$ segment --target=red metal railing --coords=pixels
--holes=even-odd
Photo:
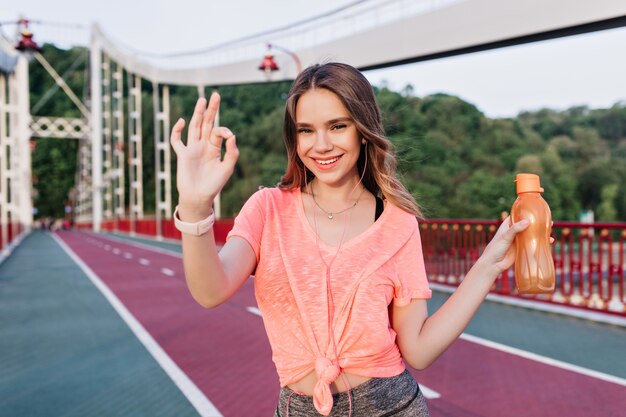
[[[551,295],[523,296],[516,293],[513,269],[506,271],[498,277],[492,288],[492,292],[502,295],[530,299],[548,303],[561,304],[626,316],[625,272],[626,252],[626,223],[604,223],[586,224],[570,222],[554,222],[553,229],[554,244],[552,248],[556,271],[556,292]],[[500,221],[431,219],[422,221],[420,227],[425,264],[429,277],[432,282],[456,287],[482,253],[500,225]],[[217,244],[223,244],[233,224],[233,219],[217,220],[214,229]],[[134,233],[156,237],[156,220],[136,220]],[[133,225],[127,220],[119,220],[116,225],[113,221],[102,222],[102,230],[130,233]],[[180,239],[180,233],[174,227],[172,220],[163,220],[162,225],[162,238]]]
[[[136,220],[134,231],[130,220],[118,220],[117,223],[112,220],[105,221],[101,223],[101,227],[102,231],[129,233],[133,232],[139,235],[150,237],[157,237],[157,233],[156,220],[152,219]],[[226,240],[228,232],[232,229],[234,220],[232,219],[220,219],[215,222],[214,229],[215,239],[218,244],[223,244]],[[173,220],[162,220],[161,225],[162,234],[161,238],[181,240],[181,233],[175,228]],[[76,226],[82,230],[88,229],[83,224]],[[91,223],[88,227],[91,228]]]
[[[17,222],[11,222],[5,225],[0,225],[0,250],[4,250],[20,236],[24,231],[24,227],[21,223]],[[6,226],[7,234],[7,241],[4,241],[2,234],[2,228]]]
[[[524,296],[517,294],[515,287],[513,269],[506,271],[496,280],[491,292],[505,295],[532,299],[544,302],[561,304],[623,315],[626,316],[625,278],[626,230],[626,223],[604,223],[586,224],[570,222],[554,222],[552,235],[555,239],[552,249],[556,272],[556,292],[551,295]],[[421,223],[422,244],[427,271],[432,282],[456,286],[478,258],[495,233],[500,222],[492,221],[449,220],[426,220]]]

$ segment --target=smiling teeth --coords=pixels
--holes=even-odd
[[[319,164],[326,165],[336,162],[339,158],[340,157],[335,157],[337,158],[332,158],[334,159],[324,161],[318,160],[317,161]]]

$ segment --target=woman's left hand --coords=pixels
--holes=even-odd
[[[526,218],[510,226],[510,217],[507,217],[500,226],[496,233],[481,255],[481,259],[485,262],[492,265],[497,268],[498,274],[510,268],[514,262],[515,258],[515,236],[526,229],[530,223]]]

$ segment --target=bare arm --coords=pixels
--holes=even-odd
[[[218,254],[213,233],[211,231],[206,234],[198,237],[183,234],[183,260],[185,275],[188,287],[194,299],[201,305],[207,308],[215,307],[228,300],[252,273],[256,265],[256,258],[254,252],[245,239],[235,236],[230,239]]]
[[[183,143],[181,137],[185,122],[181,118],[173,127],[170,142],[178,158],[177,171],[177,183],[179,194],[178,214],[181,220],[193,223],[210,216],[214,199],[232,175],[239,153],[236,144],[236,138],[228,128],[213,126],[220,102],[219,94],[213,93],[207,107],[205,98],[198,99],[189,127],[187,141]],[[256,258],[253,250],[244,239],[236,237],[230,239],[218,254],[213,232],[211,231],[201,236],[182,234],[183,260],[186,280],[190,291],[195,300],[204,307],[214,307],[229,299],[256,267]],[[222,144],[225,139],[226,151],[222,160]]]
[[[524,220],[510,227],[508,218],[502,225],[482,255],[466,275],[461,284],[450,297],[432,316],[428,317],[426,300],[413,300],[408,306],[400,307],[394,306],[392,310],[393,327],[397,334],[397,342],[404,359],[415,369],[424,369],[437,359],[459,336],[467,326],[489,291],[496,278],[513,264],[515,253],[514,236],[529,226]]]

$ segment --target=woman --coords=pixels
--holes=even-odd
[[[251,274],[255,274],[255,291],[273,353],[282,388],[275,416],[428,416],[428,409],[418,386],[401,359],[416,369],[425,369],[461,334],[499,274],[511,266],[514,258],[513,237],[528,226],[526,220],[509,227],[506,220],[457,290],[436,313],[428,317],[426,301],[431,295],[425,273],[417,219],[421,215],[417,204],[397,178],[390,142],[383,134],[381,115],[369,83],[357,69],[344,64],[330,63],[306,68],[294,82],[287,100],[284,125],[284,138],[288,154],[288,168],[277,188],[261,189],[245,203],[219,255],[211,229],[213,200],[232,174],[238,155],[235,136],[227,127],[212,127],[220,97],[213,93],[207,108],[205,99],[199,99],[190,124],[186,146],[181,140],[184,122],[181,118],[173,128],[171,142],[179,160],[177,176],[179,203],[174,217],[183,234],[183,260],[188,286],[197,303],[211,308],[228,300]],[[226,151],[222,160],[221,149],[224,140]]]

